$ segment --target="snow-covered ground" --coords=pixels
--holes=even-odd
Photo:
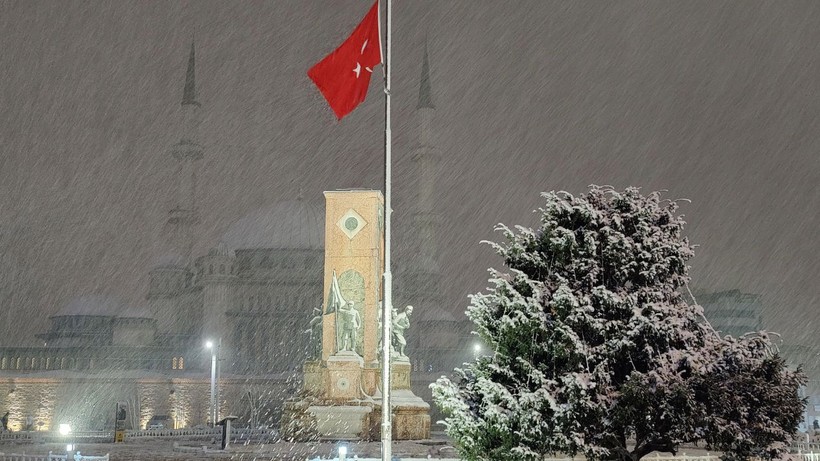
[[[188,461],[211,460],[262,461],[301,461],[317,459],[332,459],[338,456],[339,443],[332,442],[298,443],[282,442],[267,444],[231,445],[228,451],[218,450],[218,446],[208,442],[186,441],[176,441],[160,439],[140,439],[118,444],[109,443],[91,444],[82,444],[77,447],[84,455],[101,455],[110,454],[111,461]],[[459,458],[451,445],[442,440],[435,440],[422,443],[405,441],[393,442],[393,456],[405,459],[425,459],[429,456],[434,459],[450,458]],[[8,444],[0,444],[0,453],[21,453],[43,455],[51,451],[64,454],[65,446],[60,444]],[[376,442],[349,442],[347,459],[380,457],[380,444]],[[691,457],[707,455],[707,451],[697,448],[684,448],[678,454],[679,459],[685,460],[684,455]],[[643,459],[647,461],[653,461],[657,456],[653,453]],[[577,461],[582,461],[584,457],[575,457]],[[665,459],[669,454],[661,454]]]
[[[329,459],[337,456],[339,443],[332,442],[298,443],[280,442],[268,444],[231,445],[227,451],[218,450],[219,445],[201,441],[176,441],[177,448],[174,440],[145,438],[147,439],[133,439],[125,443],[80,444],[76,448],[82,453],[88,455],[104,455],[109,452],[111,461],[186,461],[214,459],[259,461],[272,460],[303,460],[319,458]],[[425,459],[429,455],[433,458],[456,458],[456,452],[446,441],[435,440],[425,443],[402,441],[393,443],[393,455],[402,458],[414,458]],[[0,453],[48,454],[49,450],[55,453],[64,453],[66,447],[62,444],[7,444],[0,444]],[[360,458],[375,458],[380,456],[380,442],[349,442],[347,459]]]

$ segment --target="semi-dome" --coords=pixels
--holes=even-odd
[[[73,299],[61,307],[61,309],[53,316],[107,316],[112,317],[117,315],[121,309],[122,303],[114,297],[102,295],[85,295]]]
[[[289,201],[281,202],[273,206],[255,210],[237,221],[227,230],[222,239],[231,249],[304,249],[319,250],[324,248],[324,227],[323,216],[320,210],[306,201],[300,199]]]

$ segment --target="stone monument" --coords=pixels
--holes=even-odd
[[[325,191],[326,203],[324,290],[325,296],[320,320],[315,315],[310,333],[317,347],[315,356],[304,365],[304,389],[301,396],[286,403],[281,426],[283,436],[297,440],[313,438],[355,440],[377,440],[380,435],[381,413],[380,377],[381,373],[380,334],[382,289],[381,285],[384,260],[383,198],[381,192],[368,190]],[[429,438],[430,429],[429,405],[410,390],[410,364],[407,354],[404,333],[410,326],[411,305],[398,314],[394,308],[391,365],[391,405],[393,412],[393,436],[395,440],[416,440]],[[321,350],[317,342],[321,336]]]

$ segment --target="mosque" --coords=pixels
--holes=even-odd
[[[198,141],[197,129],[203,108],[197,98],[195,48],[191,45],[182,97],[183,128],[179,140],[168,151],[176,163],[176,198],[164,224],[172,250],[151,267],[144,306],[128,306],[113,297],[95,295],[78,297],[61,307],[50,319],[50,328],[38,336],[44,347],[0,347],[0,410],[8,411],[11,430],[50,430],[60,423],[70,421],[79,429],[111,429],[115,405],[125,401],[131,409],[128,426],[143,429],[150,418],[166,414],[177,428],[209,423],[210,371],[212,354],[218,355],[220,414],[238,414],[242,423],[276,425],[282,402],[298,390],[302,364],[308,356],[310,320],[323,303],[324,212],[300,197],[251,212],[231,225],[205,255],[191,254],[200,219],[197,204],[197,170],[206,152]],[[466,319],[456,319],[445,306],[436,245],[440,217],[435,210],[435,180],[440,154],[432,139],[434,108],[428,54],[424,51],[417,108],[418,140],[412,154],[417,166],[418,188],[413,220],[415,241],[407,246],[418,249],[410,264],[396,264],[394,305],[412,304],[416,307],[407,347],[413,358],[414,392],[429,401],[428,383],[465,361],[470,326]],[[202,347],[207,339],[215,343],[211,351]]]

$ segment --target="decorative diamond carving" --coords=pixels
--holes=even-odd
[[[368,224],[354,209],[350,209],[337,221],[337,225],[349,239],[353,239],[359,232],[362,229]]]

